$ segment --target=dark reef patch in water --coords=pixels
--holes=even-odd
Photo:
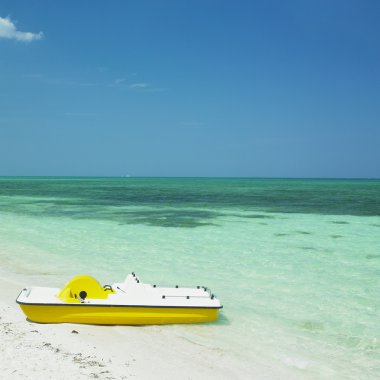
[[[333,221],[330,223],[337,224],[343,224],[341,225],[349,224],[349,222],[345,221]]]
[[[296,233],[306,235],[310,235],[313,233],[306,231],[296,231]]]
[[[206,226],[217,225],[211,222],[218,214],[210,211],[194,210],[183,210],[163,209],[161,210],[152,210],[130,211],[116,212],[118,213],[113,212],[111,217],[110,215],[105,219],[117,221],[120,224],[124,225],[131,224],[142,224],[150,226],[163,227],[175,227],[192,228]]]
[[[344,237],[342,235],[332,234],[334,235],[330,235],[330,237],[335,239]]]
[[[371,260],[376,259],[380,259],[380,254],[368,254],[370,255],[366,255],[366,259]]]
[[[314,332],[315,331],[320,331],[324,329],[324,324],[320,322],[308,321],[303,321],[296,324],[302,329]]]
[[[297,247],[303,250],[312,250],[316,251],[317,249],[315,247],[307,246],[299,246],[301,247]]]
[[[244,215],[241,214],[237,215],[233,215],[235,216],[243,218],[254,219],[275,219],[275,216],[262,214],[252,214]]]
[[[284,233],[274,233],[274,236],[280,237],[287,236],[290,234]]]
[[[28,215],[40,217],[60,217],[83,220],[104,220],[116,222],[118,225],[137,224],[143,224],[148,226],[193,228],[213,225],[214,226],[219,225],[214,222],[216,218],[223,215],[222,213],[211,211],[185,208],[181,209],[160,207],[148,210],[145,208],[130,210],[128,208],[93,205],[77,205],[69,204],[65,201],[61,202],[52,201],[40,202],[34,203],[20,202],[14,208],[10,205],[7,207],[2,207],[0,211],[10,212],[23,215]]]

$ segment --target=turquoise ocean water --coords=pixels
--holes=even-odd
[[[0,178],[0,262],[3,273],[23,279],[29,285],[62,286],[72,275],[86,273],[95,276],[104,284],[123,280],[127,273],[135,271],[144,282],[166,285],[207,285],[220,298],[224,306],[219,322],[212,324],[162,327],[178,336],[220,351],[224,362],[229,358],[248,370],[261,371],[263,378],[314,379],[379,379],[380,368],[380,180],[324,180],[121,178]]]

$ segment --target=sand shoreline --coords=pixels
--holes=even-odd
[[[217,349],[203,346],[179,337],[173,340],[172,334],[168,334],[164,326],[147,326],[143,327],[121,326],[100,326],[65,324],[37,324],[27,320],[15,300],[23,285],[15,281],[10,275],[0,280],[0,366],[5,379],[40,379],[65,379],[69,378],[84,379],[94,378],[105,379],[188,379],[241,379],[252,378],[253,373],[249,374],[242,369],[231,366],[225,352]]]

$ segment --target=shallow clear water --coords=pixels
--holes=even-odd
[[[246,368],[261,368],[270,378],[335,379],[375,379],[380,371],[380,180],[289,180],[267,179],[51,178],[0,178],[0,257],[2,269],[31,281],[27,285],[48,285],[60,287],[74,274],[85,273],[93,275],[103,283],[122,281],[128,272],[134,271],[146,282],[168,285],[205,285],[212,288],[224,305],[220,320],[215,324],[164,327],[175,335],[218,349],[224,359],[232,357]]]

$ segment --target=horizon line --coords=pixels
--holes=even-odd
[[[380,177],[306,177],[298,176],[300,177],[292,176],[287,177],[279,176],[144,176],[122,175],[118,176],[114,175],[0,175],[0,178],[68,178],[89,178],[87,179],[96,178],[123,179],[149,179],[147,178],[156,179],[267,179],[290,180],[380,180]]]

